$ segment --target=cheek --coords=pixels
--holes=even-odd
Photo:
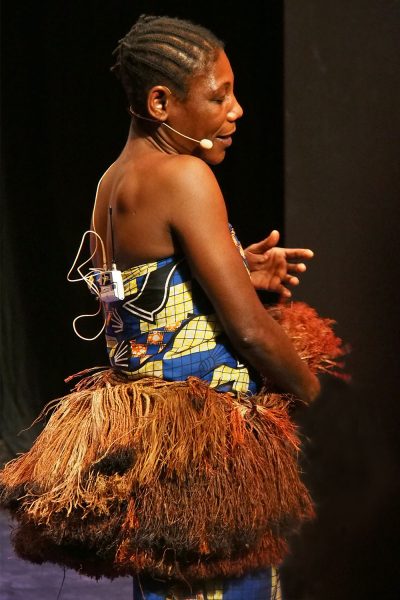
[[[192,118],[194,122],[197,122],[198,126],[206,129],[212,135],[219,130],[226,120],[226,111],[223,105],[215,103],[216,104],[209,104],[205,110],[203,106],[202,111],[195,114],[193,112]]]
[[[226,119],[226,115],[227,113],[225,109],[220,106],[219,105],[219,110],[213,112],[213,116],[211,117],[210,118],[210,123],[212,122],[215,129],[218,129],[225,123]]]

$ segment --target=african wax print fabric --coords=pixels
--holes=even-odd
[[[105,305],[106,323],[106,341],[111,366],[135,379],[154,375],[168,381],[186,380],[190,376],[197,376],[218,391],[230,391],[254,394],[257,390],[256,377],[236,355],[222,328],[211,304],[198,284],[193,278],[186,260],[182,257],[173,256],[133,267],[122,272],[125,298]],[[244,252],[231,225],[232,239],[245,261]]]
[[[239,578],[227,578],[223,581],[213,581],[203,582],[201,590],[197,589],[185,596],[184,600],[282,600],[279,572],[276,567],[271,567],[244,576]],[[173,591],[160,594],[151,592],[147,593],[140,585],[139,581],[137,580],[134,587],[134,600],[175,600],[175,598],[183,600],[182,595],[174,596]]]

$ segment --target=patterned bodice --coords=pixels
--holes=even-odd
[[[164,259],[133,267],[122,272],[125,296],[124,300],[103,305],[106,316],[106,338],[109,357],[112,366],[126,373],[132,378],[155,376],[168,380],[184,380],[189,376],[196,376],[209,383],[211,387],[224,391],[256,392],[257,387],[250,375],[248,367],[238,359],[215,314],[212,306],[199,284],[194,280],[184,257],[172,256]],[[231,226],[232,238],[245,261],[243,250]]]

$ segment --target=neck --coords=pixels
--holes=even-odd
[[[131,122],[128,139],[128,144],[136,140],[141,139],[158,151],[168,154],[178,154],[183,153],[169,142],[168,137],[165,135],[164,128],[160,127],[160,123],[149,122],[145,124],[141,124],[134,116],[131,120]]]

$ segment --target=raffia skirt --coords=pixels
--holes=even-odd
[[[258,394],[250,397],[218,392],[194,376],[182,381],[169,382],[156,378],[129,380],[110,368],[84,376],[68,395],[49,404],[40,416],[47,422],[30,451],[9,462],[0,473],[0,504],[11,511],[18,524],[13,533],[13,544],[19,557],[38,563],[49,561],[65,565],[92,577],[130,575],[139,575],[142,582],[168,582],[177,586],[223,577],[239,577],[251,571],[279,564],[287,553],[289,536],[314,514],[313,502],[302,480],[299,465],[300,440],[296,426],[289,415],[294,398],[274,392],[268,381]],[[345,352],[340,339],[333,333],[332,320],[319,317],[313,309],[301,302],[271,309],[271,313],[287,331],[300,355],[315,372],[338,374],[338,360]]]

